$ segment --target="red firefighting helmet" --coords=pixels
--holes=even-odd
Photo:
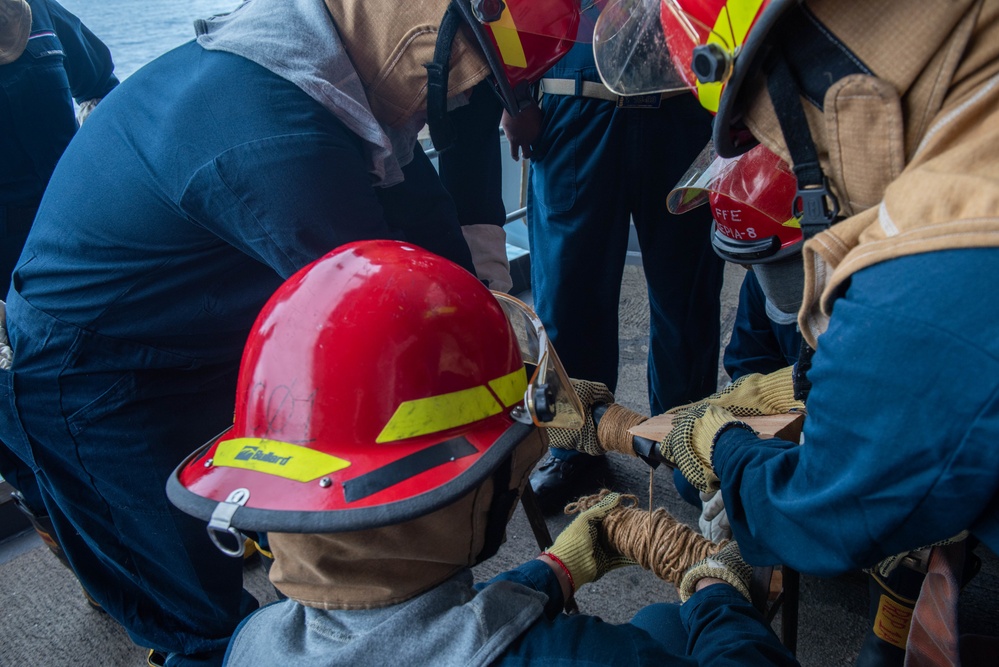
[[[533,431],[532,414],[542,421],[545,411],[561,413],[549,423],[579,428],[583,410],[542,331],[532,331],[528,315],[519,316],[517,301],[507,296],[504,305],[473,275],[449,261],[413,245],[392,241],[363,241],[342,246],[291,276],[268,301],[254,324],[245,347],[238,380],[234,425],[188,458],[174,472],[166,488],[171,501],[186,512],[209,521],[209,533],[222,550],[235,551],[218,542],[225,532],[238,538],[238,530],[327,533],[379,527],[421,516],[451,503],[479,485]],[[525,359],[536,369],[529,387]],[[524,394],[532,395],[529,414]]]
[[[735,98],[741,85],[752,68],[765,37],[782,14],[802,0],[613,0],[597,20],[593,38],[596,63],[601,77],[610,89],[620,94],[635,94],[676,90],[692,90],[705,108],[717,114],[715,140],[719,154],[732,157],[754,145],[748,137],[732,135],[730,128]],[[736,145],[744,144],[740,151]]]
[[[493,72],[496,89],[507,110],[515,114],[533,99],[528,86],[540,79],[547,70],[566,54],[576,41],[588,41],[592,38],[593,22],[588,13],[595,0],[547,0],[541,3],[528,0],[451,0],[475,35]]]
[[[668,209],[678,215],[706,203],[710,205],[713,219],[712,244],[717,254],[728,261],[743,264],[769,263],[799,252],[803,238],[800,223],[793,210],[797,189],[796,179],[786,162],[760,144],[738,158],[720,158],[715,153],[710,143],[668,196]]]

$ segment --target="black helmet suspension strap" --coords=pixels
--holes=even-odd
[[[427,106],[428,122],[432,144],[438,152],[442,152],[454,145],[455,132],[447,111],[447,102],[448,84],[452,45],[463,19],[453,3],[450,3],[441,22],[436,42],[433,62],[423,64],[428,73]]]
[[[801,218],[802,234],[806,239],[829,227],[835,221],[839,211],[838,201],[829,188],[828,181],[821,168],[816,147],[810,131],[800,96],[799,88],[794,79],[787,61],[783,54],[777,53],[767,77],[768,91],[774,106],[779,123],[793,163],[793,171],[797,180],[797,191],[792,207],[792,216]]]

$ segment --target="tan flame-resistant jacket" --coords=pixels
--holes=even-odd
[[[389,0],[324,0],[353,65],[365,87],[372,112],[380,123],[395,127],[426,107],[427,72],[423,64],[432,62],[439,27],[450,0],[432,0],[416,2],[397,2]],[[470,89],[490,73],[490,69],[474,38],[459,30],[452,47],[448,93],[449,97]]]
[[[865,3],[854,0],[820,0],[806,4],[877,76],[850,75],[834,83],[825,94],[824,112],[805,102],[806,112],[822,165],[848,218],[808,241],[804,246],[805,290],[799,321],[804,336],[813,347],[827,326],[834,302],[846,280],[856,271],[893,258],[946,249],[999,246],[999,0],[915,0]],[[790,159],[764,86],[754,91],[746,122],[757,138],[785,159]]]

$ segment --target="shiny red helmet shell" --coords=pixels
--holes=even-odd
[[[524,364],[509,322],[491,292],[471,274],[451,262],[418,247],[396,241],[366,241],[344,245],[294,274],[265,304],[246,342],[238,383],[234,426],[178,466],[167,488],[172,501],[190,514],[215,521],[221,511],[227,515],[224,528],[289,532],[333,532],[376,527],[419,516],[452,502],[480,484],[532,429],[509,418],[510,407],[522,403],[526,382]]]

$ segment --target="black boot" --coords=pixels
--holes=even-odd
[[[550,454],[546,457],[530,477],[530,484],[538,500],[539,505],[545,513],[554,513],[562,510],[567,502],[584,495],[595,492],[608,484],[609,466],[605,456],[595,456],[579,453],[566,458],[559,458]]]

